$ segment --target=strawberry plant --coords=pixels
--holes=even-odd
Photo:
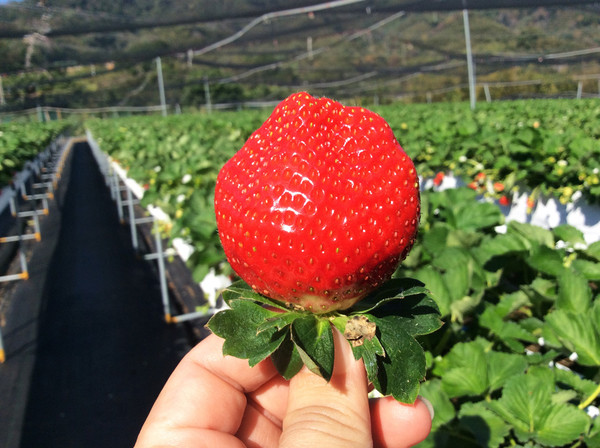
[[[596,201],[600,194],[599,172],[596,163],[599,135],[595,125],[599,112],[597,100],[540,100],[482,104],[474,114],[465,103],[436,104],[435,108],[422,104],[383,106],[375,109],[383,115],[407,150],[421,176],[435,178],[439,184],[444,180],[444,172],[452,171],[474,190],[500,199],[510,207],[510,195],[516,188],[532,191],[532,209],[536,198],[553,195],[565,202],[577,191],[582,192],[588,202]],[[88,121],[86,125],[100,142],[102,148],[129,170],[129,175],[148,188],[143,202],[157,204],[171,216],[172,224],[164,229],[172,238],[181,237],[196,248],[188,263],[199,282],[213,266],[222,266],[224,255],[216,234],[216,225],[212,202],[216,177],[219,169],[267,117],[267,111],[241,111],[236,113],[224,112],[207,115],[179,115],[168,117],[134,117]]]
[[[224,354],[247,358],[252,366],[269,356],[285,379],[294,376],[303,365],[328,380],[332,375],[334,354],[332,328],[337,328],[351,343],[356,358],[364,360],[369,379],[380,392],[410,404],[417,398],[419,383],[425,374],[425,355],[414,337],[430,333],[440,327],[437,307],[421,283],[407,278],[389,281],[398,264],[406,257],[415,240],[420,214],[418,177],[413,164],[396,140],[388,124],[378,115],[359,107],[347,107],[326,98],[316,99],[303,92],[291,96],[278,105],[272,114],[220,171],[215,189],[215,209],[220,238],[230,264],[242,280],[223,294],[230,309],[217,313],[208,323],[209,329],[225,339]]]
[[[58,122],[36,123],[26,123],[22,122],[16,123],[8,123],[0,124],[0,187],[9,183],[12,179],[14,173],[20,171],[27,161],[31,160],[38,154],[44,150],[48,145],[72,124],[66,121],[60,121]]]
[[[600,183],[597,160],[600,155],[600,132],[597,124],[600,117],[600,102],[596,99],[584,100],[547,100],[480,103],[474,113],[466,103],[446,103],[434,105],[418,104],[409,107],[381,106],[375,110],[387,118],[399,139],[407,148],[420,174],[426,177],[433,177],[439,172],[450,171],[464,179],[466,184],[481,181],[481,174],[492,182],[502,182],[507,189],[539,190],[542,194],[554,196],[567,203],[574,192],[580,191],[588,202],[597,202],[600,198]]]
[[[432,434],[421,446],[550,446],[577,445],[598,446],[599,428],[596,414],[600,400],[600,303],[597,285],[600,278],[600,242],[586,245],[582,233],[567,224],[550,230],[515,222],[506,223],[498,207],[490,203],[475,201],[475,192],[468,188],[440,192],[423,192],[422,197],[422,222],[414,249],[396,273],[397,277],[411,276],[422,281],[431,291],[446,324],[441,331],[420,339],[427,352],[428,374],[421,393],[433,402],[436,413]]]

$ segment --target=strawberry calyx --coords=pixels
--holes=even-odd
[[[440,312],[430,293],[421,282],[408,278],[389,280],[351,308],[319,314],[272,299],[258,293],[241,280],[233,284],[223,292],[223,297],[229,308],[214,315],[206,325],[211,331],[224,339],[223,354],[245,359],[253,366],[269,357],[281,375],[289,380],[304,366],[329,381],[333,372],[334,356],[333,332],[335,328],[343,334],[351,346],[356,360],[363,359],[368,379],[381,394],[393,396],[397,400],[404,403],[414,403],[426,371],[425,353],[415,337],[431,333],[441,328]]]

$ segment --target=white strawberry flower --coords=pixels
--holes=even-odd
[[[193,177],[189,174],[185,174],[182,179],[182,183],[185,184],[187,184],[192,178]]]
[[[178,203],[180,203],[184,201],[186,197],[185,194],[182,194],[178,195],[176,199]]]
[[[153,169],[156,173],[160,172],[162,168],[160,168],[162,167],[158,165],[153,168]]]

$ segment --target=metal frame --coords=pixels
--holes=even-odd
[[[13,179],[13,185],[4,189],[2,196],[3,200],[0,204],[0,214],[8,207],[12,216],[16,221],[17,235],[0,236],[0,243],[18,243],[18,254],[21,272],[14,274],[0,276],[0,282],[27,280],[29,276],[26,256],[22,248],[23,241],[30,240],[41,241],[42,237],[41,232],[39,216],[49,214],[49,200],[54,199],[54,194],[65,164],[66,158],[72,146],[72,141],[59,138],[52,143],[33,160],[27,163],[21,172],[17,173]],[[2,329],[0,326],[0,363],[4,363],[6,359],[6,354],[2,336]],[[27,219],[29,224],[32,228],[32,233],[23,233],[21,219]],[[31,209],[21,211],[19,206],[22,202],[31,204]]]
[[[143,195],[143,189],[133,180],[127,177],[126,172],[117,164],[111,161],[108,155],[103,152],[88,129],[87,134],[88,142],[107,186],[110,190],[112,198],[116,204],[119,218],[122,223],[128,222],[133,247],[136,251],[140,251],[137,225],[152,223],[156,251],[142,256],[144,260],[157,262],[158,272],[163,310],[165,321],[169,323],[178,323],[208,316],[213,314],[214,310],[185,313],[180,315],[172,315],[167,280],[165,258],[179,254],[173,247],[164,248],[159,228],[160,216],[165,214],[159,208],[151,206],[147,208],[148,216],[135,218],[135,205],[139,204]]]

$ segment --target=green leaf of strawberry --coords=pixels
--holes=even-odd
[[[287,333],[274,327],[258,332],[257,327],[277,313],[263,307],[252,300],[234,300],[229,303],[232,308],[218,313],[211,318],[210,327],[213,332],[225,339],[223,350],[224,355],[231,355],[239,358],[248,359],[252,367],[267,357],[281,345]]]
[[[292,339],[295,344],[303,363],[313,372],[328,380],[330,379],[333,372],[334,354],[334,346],[332,329],[329,320],[321,319],[314,315],[307,315],[294,321],[291,326],[292,332]]]
[[[273,113],[218,174],[215,195],[215,210],[221,242],[231,266],[244,282],[235,283],[224,294],[224,300],[232,309],[218,313],[208,323],[209,329],[226,340],[223,353],[249,359],[251,366],[270,356],[279,372],[290,379],[303,365],[328,380],[333,372],[334,351],[332,325],[342,331],[353,347],[355,358],[364,360],[368,376],[378,390],[406,402],[414,401],[425,372],[425,355],[414,337],[436,330],[441,325],[437,306],[421,283],[408,279],[389,281],[399,262],[405,258],[414,242],[419,222],[420,206],[418,179],[413,163],[397,142],[388,124],[379,115],[359,107],[347,107],[326,98],[316,99],[303,92],[291,96],[276,107]]]

